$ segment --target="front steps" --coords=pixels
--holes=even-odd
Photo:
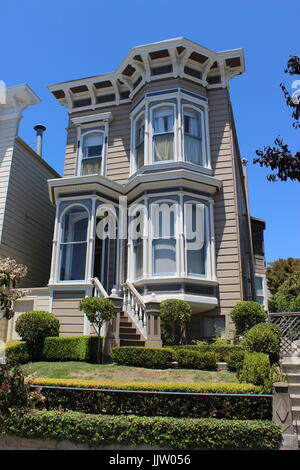
[[[121,311],[120,316],[120,328],[119,332],[120,342],[120,346],[135,346],[144,347],[145,345],[145,341],[143,341],[135,326],[133,326],[132,322],[125,311]]]
[[[291,403],[292,414],[293,422],[296,432],[298,436],[298,447],[300,448],[300,357],[285,357],[281,362],[281,368],[287,376],[289,384],[289,391]]]

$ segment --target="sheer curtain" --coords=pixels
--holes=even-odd
[[[153,117],[153,132],[154,154],[154,161],[162,161],[173,160],[174,156],[173,155],[174,151],[173,147],[174,137],[174,111],[173,107],[169,106],[169,107],[164,106],[155,110]]]
[[[202,163],[202,146],[201,123],[201,114],[193,109],[191,108],[184,108],[184,148],[185,160],[189,162],[201,165]]]
[[[98,132],[94,132],[96,133],[91,133],[84,137],[83,146],[82,169],[82,175],[97,174],[101,173],[101,166],[103,147],[103,134]]]

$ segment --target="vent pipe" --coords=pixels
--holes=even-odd
[[[36,153],[41,156],[42,156],[42,147],[43,137],[43,133],[46,129],[46,127],[42,125],[37,125],[33,128],[36,132]]]

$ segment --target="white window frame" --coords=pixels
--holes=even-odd
[[[205,115],[202,109],[200,109],[191,103],[192,104],[184,103],[183,102],[181,111],[182,133],[182,148],[183,160],[188,163],[194,165],[198,168],[199,167],[205,167],[206,163],[206,159],[205,138],[206,134],[205,125]],[[198,139],[201,141],[202,159],[202,164],[192,163],[194,162],[187,162],[184,148],[185,150],[185,136],[184,123],[185,109],[189,108],[193,110],[200,115],[201,137]],[[195,137],[197,136],[193,136],[191,137]]]
[[[131,173],[136,171],[140,169],[138,168],[137,163],[137,152],[136,148],[137,132],[137,125],[139,120],[143,117],[144,125],[144,165],[141,166],[145,166],[146,146],[146,138],[145,140],[146,134],[146,117],[145,110],[142,110],[135,118],[133,122],[133,126],[132,133],[133,133],[132,140],[132,146],[133,154],[132,169]]]
[[[178,127],[178,113],[176,113],[176,104],[172,102],[161,101],[150,108],[150,112],[149,129],[150,151],[150,160],[152,165],[158,165],[171,163],[176,161],[177,149],[177,133],[176,131]],[[173,108],[173,120],[174,118],[173,127],[173,158],[168,160],[156,161],[154,157],[155,152],[154,147],[154,136],[159,134],[154,134],[154,115],[156,110],[160,108],[164,108],[165,107]],[[161,134],[164,135],[164,133]]]
[[[59,216],[58,225],[58,248],[56,261],[55,278],[55,282],[61,284],[74,284],[82,282],[86,282],[88,278],[89,244],[89,236],[90,232],[91,216],[90,212],[86,206],[80,202],[75,202],[66,206],[63,210]],[[85,276],[84,279],[72,280],[60,280],[61,260],[61,250],[62,244],[63,230],[62,221],[65,215],[69,210],[74,207],[82,207],[86,211],[88,219],[86,246],[85,272]]]
[[[99,128],[99,130],[94,126],[89,130],[85,130],[89,128],[79,128],[79,140],[77,164],[77,176],[90,176],[88,175],[82,175],[82,163],[85,159],[83,155],[84,140],[88,135],[93,134],[98,134],[103,136],[103,144],[102,149],[101,162],[100,173],[96,173],[105,176],[106,172],[106,158],[107,150],[108,130],[108,126],[98,126],[100,127],[104,127],[104,129]]]
[[[186,199],[185,202],[187,204],[195,204],[200,203],[204,205],[204,225],[205,223],[204,232],[205,259],[205,274],[199,274],[193,273],[192,275],[188,274],[187,252],[188,252],[186,245],[186,222],[184,219],[184,239],[185,241],[184,246],[185,268],[185,273],[188,278],[193,277],[201,279],[206,279],[211,277],[211,260],[210,251],[211,253],[210,246],[210,220],[209,207],[205,204],[199,199]]]
[[[262,279],[263,299],[264,298],[263,306],[266,311],[268,310],[268,294],[266,280],[266,275],[258,273],[255,273],[254,275],[255,279],[257,277]],[[256,285],[255,287],[255,297],[256,295]]]

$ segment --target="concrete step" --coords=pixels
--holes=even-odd
[[[134,333],[121,333],[120,331],[120,340],[123,339],[127,339],[137,341],[141,339],[139,334],[132,332]]]
[[[289,393],[292,394],[299,394],[300,396],[300,384],[296,383],[293,383],[289,382]]]
[[[132,327],[122,326],[120,324],[120,333],[127,333],[129,334],[134,333],[136,332],[136,328]]]
[[[126,321],[120,321],[120,328],[123,327],[128,328],[132,328],[132,322]]]
[[[299,384],[300,386],[300,373],[288,373],[287,376],[289,382],[295,384]]]
[[[290,362],[292,363],[283,363],[281,364],[281,368],[285,374],[286,374],[293,373],[291,374],[299,373],[300,369],[300,364],[298,363],[294,363]]]
[[[291,404],[293,406],[300,406],[300,394],[290,394]]]
[[[293,406],[291,407],[292,411],[292,415],[294,421],[295,419],[300,426],[300,406]],[[298,428],[298,434],[299,436],[300,427],[299,425]]]
[[[133,341],[135,340],[124,339],[120,339],[120,346],[133,346],[144,347],[145,345],[145,341],[137,340]]]

